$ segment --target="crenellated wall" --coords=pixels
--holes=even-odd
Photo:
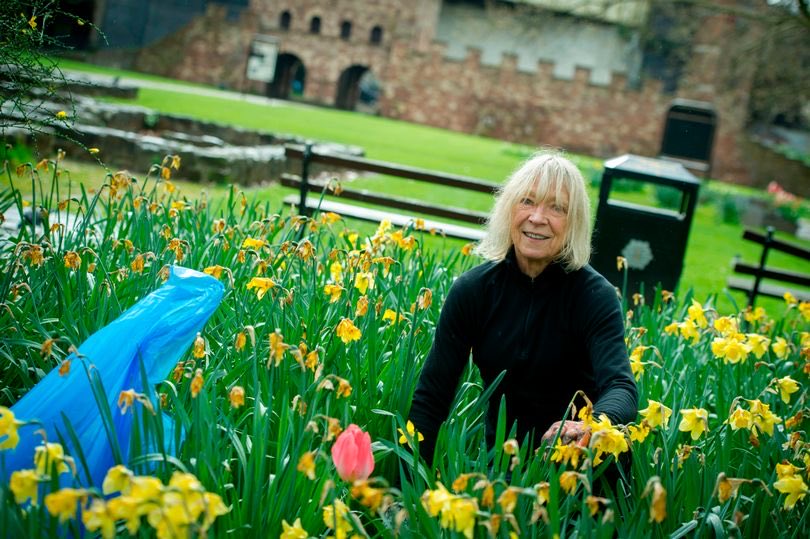
[[[716,108],[718,119],[712,162],[712,177],[750,183],[750,171],[755,168],[743,150],[747,106],[751,77],[750,70],[730,70],[728,48],[738,31],[735,20],[725,15],[703,19],[676,93],[665,93],[660,81],[640,76],[637,44],[633,32],[598,22],[549,17],[544,24],[509,19],[509,11],[484,21],[484,12],[432,0],[253,0],[236,17],[222,6],[209,3],[205,14],[196,18],[179,31],[142,50],[135,65],[138,69],[265,95],[270,89],[266,83],[246,80],[245,73],[250,44],[257,35],[273,36],[279,41],[279,52],[295,55],[306,69],[305,100],[334,105],[342,72],[355,65],[368,68],[383,85],[379,111],[384,116],[528,144],[549,145],[603,157],[629,152],[652,156],[659,153],[666,112],[674,97],[708,101]],[[534,49],[505,43],[505,37],[518,28],[529,28],[522,39],[548,40]],[[370,43],[371,30],[377,25],[383,30],[380,44]],[[346,40],[340,36],[342,21],[351,21],[352,35]],[[321,17],[320,34],[310,34],[310,21],[315,16]],[[291,17],[289,30],[280,28],[281,13],[287,10]]]

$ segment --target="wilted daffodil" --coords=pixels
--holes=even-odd
[[[343,317],[336,328],[336,335],[342,340],[344,344],[348,344],[352,341],[359,340],[362,334],[360,330],[353,324],[352,320]]]

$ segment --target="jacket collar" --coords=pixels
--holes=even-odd
[[[533,278],[522,272],[518,264],[514,246],[511,246],[502,262],[511,276],[518,282],[527,284],[535,287],[540,286],[547,286],[547,283],[551,283],[565,273],[560,263],[556,261],[551,262],[539,275]]]

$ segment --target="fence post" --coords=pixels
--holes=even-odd
[[[759,265],[755,274],[755,278],[748,302],[749,307],[754,307],[755,300],[762,280],[762,274],[765,269],[768,253],[773,241],[774,229],[772,226],[768,226],[766,230],[766,235],[764,243]]]
[[[312,144],[308,142],[305,146],[302,157],[302,166],[300,190],[299,215],[303,216],[307,216],[309,212],[306,203],[308,191],[308,179],[309,169],[312,151]]]

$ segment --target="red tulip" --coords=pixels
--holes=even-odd
[[[373,471],[374,465],[374,460],[372,452],[370,434],[361,430],[356,424],[350,424],[337,438],[331,450],[332,458],[339,476],[345,481],[350,482],[367,479]]]

